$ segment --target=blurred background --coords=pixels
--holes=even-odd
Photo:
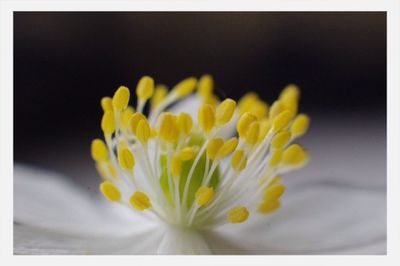
[[[311,114],[312,124],[309,132],[300,142],[311,151],[312,162],[303,170],[295,173],[299,179],[324,178],[328,180],[344,180],[381,190],[386,190],[386,12],[309,13],[305,12],[196,13],[110,12],[103,13],[69,12],[15,12],[14,17],[14,158],[16,163],[22,163],[60,172],[91,190],[97,191],[98,178],[90,156],[90,141],[101,136],[100,123],[102,112],[99,104],[101,97],[112,94],[118,86],[125,85],[134,90],[137,81],[143,75],[151,75],[158,82],[172,86],[185,77],[193,75],[198,77],[205,73],[213,74],[218,93],[237,99],[250,89],[257,92],[270,104],[287,83],[297,83],[302,90],[300,111]]]

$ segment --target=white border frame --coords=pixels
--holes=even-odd
[[[0,68],[1,72],[0,81],[0,178],[1,182],[0,205],[0,236],[1,240],[0,247],[1,261],[3,265],[16,264],[45,265],[81,263],[88,265],[110,265],[110,263],[129,263],[130,265],[155,264],[203,265],[208,262],[221,264],[238,265],[254,264],[259,265],[275,265],[280,262],[286,265],[299,264],[317,265],[326,264],[336,265],[341,264],[371,265],[384,264],[391,265],[400,263],[400,217],[399,213],[400,193],[400,173],[399,169],[400,147],[400,51],[400,0],[394,0],[291,0],[250,0],[244,1],[230,0],[148,0],[136,1],[132,0],[98,1],[93,0],[79,1],[22,1],[0,0],[0,24],[1,28],[0,43]],[[387,233],[387,256],[208,256],[76,256],[13,256],[13,207],[11,203],[13,199],[13,181],[12,177],[13,157],[13,11],[387,11],[387,17],[387,119],[388,123],[387,140],[388,145],[387,154],[388,222]]]

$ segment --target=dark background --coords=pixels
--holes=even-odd
[[[272,102],[285,84],[293,82],[302,88],[301,110],[311,114],[315,126],[322,120],[349,118],[358,118],[353,121],[368,124],[370,119],[383,121],[379,126],[385,135],[386,107],[386,12],[332,12],[304,13],[300,12],[200,13],[109,12],[105,13],[31,12],[15,12],[14,17],[14,160],[58,170],[65,169],[65,161],[90,162],[89,148],[91,139],[101,136],[100,125],[101,110],[98,103],[102,96],[111,95],[119,85],[126,85],[133,91],[137,81],[144,74],[153,76],[156,81],[172,86],[180,80],[191,75],[199,76],[205,73],[213,74],[218,92],[236,99],[248,90],[256,90],[267,102]]]

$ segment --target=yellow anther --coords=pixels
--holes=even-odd
[[[212,199],[214,194],[214,190],[213,187],[209,187],[203,186],[199,188],[198,189],[195,194],[195,201],[197,205],[202,206],[203,206],[209,203]]]
[[[297,85],[293,84],[289,84],[282,90],[279,96],[279,99],[288,100],[288,99],[293,100],[297,102],[299,100],[300,92],[299,88]]]
[[[268,111],[269,106],[264,102],[260,100],[256,101],[251,105],[248,111],[254,115],[259,119],[266,117],[267,117]]]
[[[124,86],[120,86],[115,93],[112,100],[112,104],[115,109],[119,111],[121,111],[126,108],[129,102],[130,94],[130,92],[128,88]]]
[[[308,158],[307,152],[299,145],[297,144],[292,144],[283,152],[282,157],[282,162],[287,165],[298,165],[304,163]]]
[[[208,158],[212,160],[215,160],[219,151],[224,144],[224,142],[223,138],[219,137],[215,137],[208,140],[206,148]]]
[[[110,201],[115,202],[115,201],[119,201],[121,197],[121,194],[119,190],[115,185],[108,181],[105,181],[101,183],[99,187],[101,192],[104,196],[106,198]]]
[[[112,111],[113,110],[112,103],[112,99],[109,97],[103,97],[101,100],[101,106],[104,112],[108,111]]]
[[[172,90],[172,92],[176,94],[179,97],[183,97],[189,94],[196,88],[197,80],[197,79],[193,77],[190,77],[183,80],[176,85],[175,86]]]
[[[276,210],[280,207],[280,201],[278,200],[274,200],[268,201],[262,200],[260,204],[258,205],[257,210],[259,212],[265,214],[270,213]]]
[[[117,173],[115,168],[114,165],[111,160],[108,160],[107,162],[107,166],[106,164],[108,172],[111,177],[115,178],[117,177]]]
[[[144,193],[140,191],[137,191],[133,193],[130,198],[129,201],[132,207],[137,210],[142,211],[146,209],[151,207],[151,203],[149,197]]]
[[[242,206],[238,206],[230,209],[227,214],[227,220],[231,223],[240,223],[246,221],[249,215],[249,212],[246,207]]]
[[[207,104],[209,104],[215,108],[218,105],[219,101],[218,97],[216,95],[212,94],[207,97],[203,97],[203,99],[202,103]]]
[[[257,142],[259,138],[260,125],[258,121],[253,121],[255,122],[251,123],[246,133],[245,138],[246,142],[251,145],[255,145]]]
[[[188,113],[180,112],[177,118],[177,122],[180,132],[185,135],[189,135],[191,133],[193,124],[191,116]]]
[[[179,129],[177,124],[177,120],[176,116],[171,113],[163,113],[159,116],[158,123],[158,135],[160,139],[169,142],[174,142],[178,140],[179,136]]]
[[[96,162],[95,166],[97,171],[98,171],[99,175],[103,178],[106,178],[108,174],[106,169],[105,168],[106,164],[105,164],[102,162]]]
[[[211,75],[204,75],[199,79],[198,86],[198,93],[201,97],[206,98],[210,97],[213,93],[213,80]]]
[[[280,102],[282,101],[276,100],[272,105],[269,111],[269,118],[272,122],[276,116],[285,110],[285,106]]]
[[[171,175],[174,177],[179,177],[181,173],[182,167],[182,160],[181,160],[179,155],[174,155],[176,156],[172,156],[170,164],[171,164]]]
[[[275,117],[274,121],[273,119],[272,131],[275,133],[282,130],[283,129],[288,125],[292,117],[291,111],[285,110]]]
[[[151,135],[151,129],[149,124],[147,121],[147,119],[143,119],[139,121],[139,122],[136,129],[136,136],[139,141],[143,144],[146,144]]]
[[[121,114],[120,119],[120,124],[121,128],[125,129],[128,128],[129,124],[129,121],[131,117],[134,113],[134,108],[132,106],[128,106]]]
[[[151,128],[150,135],[150,137],[156,137],[157,135],[157,130],[155,128]]]
[[[140,121],[145,120],[146,120],[146,118],[142,113],[138,112],[136,112],[130,117],[129,121],[129,125],[132,132],[132,133],[136,135],[137,128],[139,124]]]
[[[101,123],[101,127],[104,133],[104,134],[109,135],[113,133],[115,129],[115,125],[114,112],[112,111],[106,111],[103,116],[102,119]]]
[[[243,150],[242,149],[238,149],[232,154],[231,159],[231,165],[234,170],[239,171],[243,170],[246,167],[247,163],[247,159],[245,154]]]
[[[236,102],[233,100],[229,98],[221,102],[216,109],[216,115],[215,113],[216,119],[216,123],[219,125],[223,125],[230,121],[234,113],[236,106]]]
[[[186,148],[182,148],[179,152],[179,156],[182,161],[186,161],[190,160],[194,158],[196,154],[196,149],[195,151],[194,147],[184,147]]]
[[[160,84],[155,87],[154,93],[150,101],[151,107],[152,108],[154,108],[162,102],[165,98],[167,94],[168,90],[166,86]]]
[[[98,139],[96,139],[92,141],[91,146],[91,154],[93,159],[97,162],[103,161],[107,160],[108,156],[108,152],[107,147],[103,141],[104,140]]]
[[[199,109],[198,112],[198,123],[200,127],[205,133],[209,133],[212,128],[214,127],[215,121],[215,116],[214,109],[211,105],[207,104],[202,104]]]
[[[281,149],[278,149],[274,150],[270,157],[269,162],[270,167],[274,167],[280,164],[282,157],[282,151]]]
[[[285,187],[283,184],[277,183],[272,185],[271,185],[266,188],[263,193],[263,200],[268,201],[275,200],[279,199],[284,192],[285,191]]]
[[[264,118],[260,120],[260,128],[259,132],[258,141],[262,141],[265,138],[271,127],[270,119]]]
[[[153,95],[154,89],[154,79],[148,76],[143,76],[139,81],[136,88],[136,94],[139,101],[144,101],[148,99]]]
[[[282,99],[281,101],[284,107],[284,109],[290,111],[292,117],[297,113],[298,107],[298,102],[296,100],[289,98],[287,99]]]
[[[122,149],[118,150],[118,160],[120,167],[126,170],[132,170],[135,164],[135,160],[133,155],[131,151],[127,148],[120,148]]]
[[[310,120],[309,116],[305,114],[301,114],[297,115],[293,122],[290,129],[293,136],[300,136],[304,134],[307,130],[309,126]]]
[[[283,130],[275,135],[271,142],[271,146],[276,149],[278,148],[282,148],[290,139],[291,137],[291,133],[287,130]]]
[[[254,92],[248,92],[242,97],[240,99],[238,103],[238,108],[240,113],[242,114],[249,111],[249,110],[254,102],[258,100],[258,95]]]
[[[247,112],[242,115],[237,123],[236,128],[238,132],[240,137],[245,137],[246,135],[246,133],[251,123],[252,123],[258,119],[252,114],[248,112]]]
[[[236,147],[238,143],[238,140],[235,136],[224,143],[223,145],[219,150],[217,155],[217,159],[222,158],[226,156],[233,151]]]

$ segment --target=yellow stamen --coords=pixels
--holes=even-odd
[[[214,126],[215,122],[215,118],[214,109],[211,105],[207,104],[202,104],[199,109],[198,112],[198,123],[200,127],[205,133],[209,133],[210,131]]]
[[[103,97],[101,100],[101,106],[104,112],[108,111],[112,111],[113,109],[112,103],[112,99],[109,97]]]
[[[217,156],[218,152],[224,144],[224,142],[223,138],[219,137],[214,137],[208,141],[206,149],[208,158],[212,160],[215,160]]]
[[[113,163],[111,160],[108,160],[107,163],[107,169],[109,173],[110,176],[114,178],[117,178],[117,173]]]
[[[114,113],[113,111],[106,111],[103,116],[102,119],[101,123],[101,127],[105,135],[110,135],[114,132],[115,128],[115,124]]]
[[[162,140],[169,142],[176,142],[179,137],[179,129],[177,123],[177,118],[171,113],[162,113],[159,118],[158,124],[159,126],[158,131],[158,135],[161,139]]]
[[[224,143],[223,145],[219,150],[216,158],[218,159],[222,158],[226,156],[230,153],[236,148],[238,143],[238,140],[235,136]]]
[[[179,156],[175,155],[176,156],[172,156],[171,161],[171,175],[174,177],[179,177],[181,173],[182,167],[182,161]]]
[[[135,160],[133,155],[131,151],[127,148],[120,148],[122,149],[118,150],[118,160],[120,167],[126,170],[132,170],[135,164]]]
[[[289,84],[282,90],[279,96],[279,99],[288,100],[286,99],[291,99],[297,101],[299,100],[300,95],[300,91],[298,86],[294,84]]]
[[[258,142],[260,125],[258,121],[253,121],[255,122],[251,123],[246,133],[245,139],[247,143],[251,145],[252,146],[256,144]]]
[[[106,198],[110,201],[115,202],[115,201],[119,201],[121,197],[121,194],[119,190],[115,185],[108,181],[105,181],[101,183],[99,187],[101,192],[104,196]]]
[[[132,106],[128,106],[121,114],[120,121],[121,128],[126,129],[127,129],[129,125],[129,121],[131,117],[134,113],[134,108]]]
[[[151,132],[150,126],[146,119],[143,119],[139,121],[139,122],[136,129],[136,136],[139,141],[143,144],[146,144],[149,138],[150,138]]]
[[[278,148],[282,148],[290,139],[291,138],[291,134],[289,131],[285,130],[283,130],[275,135],[271,142],[271,146],[276,149]]]
[[[132,207],[137,210],[142,211],[146,209],[151,207],[151,203],[149,198],[145,193],[140,191],[137,191],[133,193],[130,198],[129,201]]]
[[[166,86],[160,84],[155,87],[154,93],[150,101],[151,108],[154,108],[160,104],[165,98],[168,92],[168,90]]]
[[[236,107],[236,103],[234,100],[227,98],[229,99],[226,99],[217,107],[216,112],[216,123],[219,125],[223,125],[230,121],[234,113]]]
[[[96,139],[92,141],[91,148],[91,154],[93,159],[97,162],[103,161],[107,160],[108,156],[108,151],[106,145],[103,140],[99,139]]]
[[[269,118],[272,122],[273,121],[275,117],[283,111],[285,110],[284,105],[278,100],[276,100],[272,105],[269,111]]]
[[[227,220],[231,223],[240,223],[246,221],[249,215],[249,212],[246,207],[242,206],[238,206],[230,209],[227,214]]]
[[[179,156],[182,161],[186,161],[190,160],[194,158],[196,154],[194,147],[184,147],[186,148],[182,148],[179,153]]]
[[[105,164],[101,162],[96,162],[95,166],[97,171],[98,171],[99,175],[103,178],[106,178],[108,174],[107,175],[107,170],[105,168]]]
[[[177,118],[177,122],[180,132],[185,135],[189,135],[191,133],[193,124],[191,116],[187,113],[182,112],[181,114],[180,112]]]
[[[263,193],[263,200],[267,201],[279,199],[284,192],[285,191],[285,187],[283,184],[277,183],[272,185],[271,185],[266,188]]]
[[[275,133],[282,130],[283,129],[288,125],[292,117],[292,115],[290,111],[286,110],[277,115],[273,121],[272,131]]]
[[[292,144],[283,152],[282,157],[282,162],[287,165],[299,165],[305,162],[308,158],[307,152],[298,144]]]
[[[214,190],[213,187],[209,187],[203,186],[196,191],[195,196],[196,205],[203,206],[209,203],[212,199],[214,194]]]
[[[297,136],[295,137],[301,136],[306,132],[309,126],[310,120],[309,116],[308,116],[305,114],[300,114],[296,116],[290,129],[293,136]]]
[[[279,200],[265,201],[264,200],[258,205],[257,210],[259,212],[265,214],[270,213],[276,210],[280,207],[280,202]]]
[[[132,133],[136,135],[137,129],[138,126],[140,121],[145,120],[146,120],[146,118],[142,113],[138,112],[136,112],[130,117],[129,121],[129,125]]]
[[[200,79],[198,83],[198,94],[202,97],[206,99],[210,97],[213,93],[213,80],[211,75],[203,75]]]
[[[243,170],[246,167],[247,163],[247,159],[245,154],[243,150],[242,149],[238,149],[232,154],[231,159],[231,165],[234,170],[239,171]]]
[[[145,101],[150,98],[153,94],[154,90],[154,79],[148,76],[143,76],[139,81],[136,88],[136,94],[139,101]]]
[[[282,151],[281,149],[277,149],[275,150],[274,150],[269,160],[269,163],[270,167],[274,167],[278,165],[281,161],[282,157]]]
[[[197,80],[197,79],[193,77],[190,77],[183,80],[176,85],[175,86],[172,90],[172,92],[176,94],[180,98],[185,96],[189,94],[196,88]]]
[[[112,104],[113,106],[116,110],[121,111],[127,107],[129,100],[130,96],[130,92],[128,88],[124,86],[120,86],[115,93],[112,100]]]
[[[259,132],[258,141],[262,141],[265,138],[271,127],[270,119],[264,118],[260,120],[260,128]]]
[[[245,137],[246,135],[246,133],[251,123],[252,123],[258,119],[252,114],[248,112],[247,112],[242,115],[237,123],[236,128],[238,132],[240,137]]]

